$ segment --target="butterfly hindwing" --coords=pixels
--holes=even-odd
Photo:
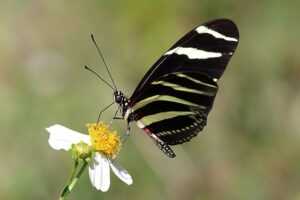
[[[151,83],[150,86],[145,89],[145,95],[134,105],[130,109],[136,120],[139,127],[144,129],[149,130],[167,144],[173,145],[185,142],[196,136],[199,131],[201,131],[206,124],[207,115],[211,109],[214,99],[218,89],[217,84],[206,76],[202,74],[190,72],[188,73],[181,73],[178,72],[166,75],[160,79]]]

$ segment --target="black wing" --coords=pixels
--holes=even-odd
[[[206,23],[196,28],[183,37],[176,43],[153,65],[140,82],[130,99],[131,101],[128,112],[133,114],[138,126],[143,129],[148,133],[152,133],[167,144],[174,145],[189,141],[191,138],[196,136],[199,131],[201,131],[206,124],[207,116],[212,107],[218,88],[217,82],[223,73],[238,44],[239,36],[237,27],[231,20],[225,19],[218,19]]]

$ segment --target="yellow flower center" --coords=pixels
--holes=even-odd
[[[96,152],[97,151],[103,153],[113,159],[114,159],[121,146],[121,142],[120,138],[117,134],[117,131],[110,132],[109,130],[109,126],[103,123],[104,122],[97,123],[99,124],[93,123],[87,124],[88,130],[91,140],[92,146]]]

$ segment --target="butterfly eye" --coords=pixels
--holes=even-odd
[[[115,101],[118,105],[119,104],[122,102],[123,96],[121,95],[115,95]]]

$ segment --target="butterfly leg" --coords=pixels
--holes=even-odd
[[[127,139],[130,134],[130,126],[128,122],[126,128],[126,133],[124,134],[123,135],[121,139],[123,144],[124,145],[127,140]]]
[[[172,158],[176,157],[176,155],[170,147],[158,137],[147,129],[145,129],[145,131],[149,136],[152,140],[162,152],[164,152],[168,157]]]
[[[114,116],[111,121],[109,125],[110,127],[111,125],[115,119],[125,119],[123,118],[116,117],[117,113],[118,113],[119,109],[117,109],[114,115]]]
[[[108,109],[108,108],[114,104],[114,100],[113,102],[103,109],[101,110],[98,116],[97,123],[98,124],[100,120],[100,118],[103,112]]]
[[[125,119],[122,117],[114,117],[113,119],[121,120]]]
[[[129,136],[130,132],[130,125],[131,124],[127,123],[126,130],[126,135]]]

